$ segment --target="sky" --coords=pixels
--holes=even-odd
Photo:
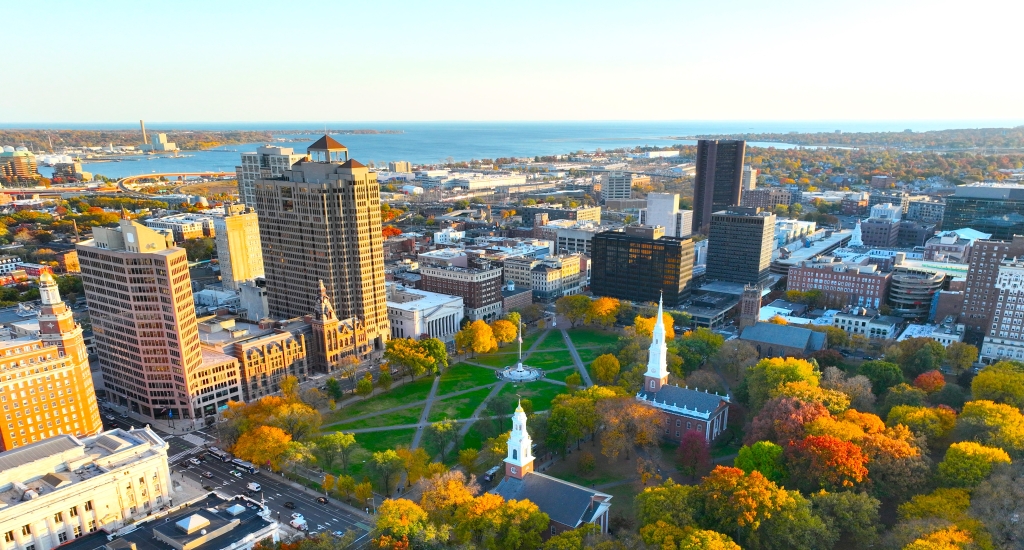
[[[0,35],[0,124],[158,121],[171,122],[326,121],[800,120],[950,120],[1004,122],[1024,120],[1024,72],[1020,65],[1023,2],[1019,0],[925,1],[884,0],[542,1],[394,1],[384,0],[299,2],[250,0],[80,1],[34,0],[20,3]]]

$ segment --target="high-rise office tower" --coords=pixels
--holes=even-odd
[[[774,236],[776,217],[773,213],[760,211],[755,208],[735,207],[730,209],[714,213],[711,218],[708,242],[707,279],[713,281],[723,281],[763,286],[768,282],[772,247]]]
[[[216,412],[215,407],[226,405],[228,399],[239,399],[237,366],[203,364],[218,358],[209,357],[201,350],[186,252],[183,248],[175,247],[170,233],[151,229],[124,217],[117,228],[93,228],[93,239],[77,244],[86,298],[89,304],[99,364],[109,399],[141,415],[152,418],[193,418]]]
[[[694,250],[693,242],[689,239],[664,236],[663,228],[646,226],[630,226],[621,231],[606,231],[593,236],[592,243],[591,290],[594,295],[614,297],[627,300],[652,302],[663,297],[665,304],[671,307],[679,306],[690,297],[693,272]]]
[[[691,234],[692,220],[692,210],[679,210],[679,195],[674,193],[650,193],[647,197],[647,208],[640,211],[640,224],[652,226],[659,225],[665,228],[665,236],[674,237],[687,237]]]
[[[213,217],[215,232],[215,239],[223,287],[238,291],[240,283],[264,276],[263,256],[259,230],[258,216],[252,208],[237,204],[229,204],[224,207],[225,215]]]
[[[698,140],[694,196],[693,232],[707,234],[712,214],[740,204],[743,188],[742,184],[745,147],[745,140]]]
[[[2,369],[6,376],[0,378],[0,398],[10,416],[0,432],[0,451],[9,450],[63,434],[86,436],[98,433],[103,429],[95,394],[82,329],[61,299],[57,285],[52,276],[44,272],[39,279],[41,309],[38,316],[40,334],[38,338],[20,338],[0,343],[2,358]]]
[[[303,159],[304,155],[294,153],[292,148],[269,146],[258,147],[255,153],[241,153],[241,166],[236,166],[236,175],[239,188],[240,200],[248,206],[254,206],[255,200],[253,193],[253,185],[257,179],[280,177],[297,162]]]
[[[255,205],[258,215],[270,316],[277,318],[293,318],[312,314],[319,310],[322,300],[320,284],[340,320],[352,319],[365,328],[372,350],[382,350],[390,332],[387,312],[379,186],[375,174],[358,161],[348,158],[348,149],[327,135],[306,149],[310,159],[299,162],[279,177],[258,179],[254,184]]]
[[[968,228],[991,234],[994,239],[1011,239],[1016,235],[1024,234],[1024,187],[1011,183],[974,183],[957,187],[953,196],[946,197],[942,228],[946,230],[954,230]]]
[[[753,190],[756,188],[757,176],[759,171],[749,166],[744,166],[742,173],[742,187],[744,192]]]
[[[997,304],[1001,304],[1000,293],[995,284],[999,277],[999,269],[1002,261],[1008,257],[1024,257],[1024,236],[1016,235],[1012,241],[992,240],[977,240],[972,247],[962,310],[959,322],[965,324],[968,335],[973,342],[980,342],[980,338],[990,331],[990,322],[993,317]]]
[[[602,176],[601,193],[601,197],[603,201],[614,200],[624,200],[632,198],[633,187],[638,186],[650,184],[650,176],[636,174],[625,172],[607,172]]]

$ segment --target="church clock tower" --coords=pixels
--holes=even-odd
[[[505,473],[506,477],[521,479],[533,471],[532,441],[526,427],[527,416],[520,402],[512,418],[513,425],[508,442],[508,454],[505,460]]]
[[[652,342],[649,349],[648,366],[644,376],[644,391],[655,393],[668,383],[667,352],[666,333],[663,318],[663,301],[659,297],[659,304],[654,327],[652,331]]]

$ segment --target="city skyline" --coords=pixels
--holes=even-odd
[[[61,34],[41,41],[28,34],[31,24],[10,27],[6,60],[12,74],[32,74],[43,61],[61,66],[63,79],[84,83],[71,94],[62,86],[40,86],[29,79],[12,79],[5,86],[0,118],[8,123],[132,120],[140,113],[155,121],[310,120],[309,107],[316,105],[319,119],[356,121],[491,120],[912,120],[1021,120],[1024,112],[1015,92],[1024,77],[1007,70],[1000,55],[982,56],[944,37],[962,34],[965,29],[985,28],[985,51],[1012,51],[1017,4],[989,0],[964,11],[945,1],[920,10],[916,2],[864,2],[851,6],[790,1],[782,4],[741,1],[726,7],[686,2],[653,2],[630,6],[564,3],[521,5],[515,10],[480,9],[460,2],[426,5],[404,2],[352,4],[337,10],[338,18],[366,23],[367,40],[338,41],[335,55],[307,54],[336,36],[335,18],[302,18],[300,37],[289,40],[270,13],[281,6],[257,3],[102,5],[50,2],[19,6],[27,20],[48,20],[53,27],[117,30],[116,42],[103,35]],[[283,66],[294,74],[317,74],[317,86],[287,86],[268,83],[256,66]],[[936,85],[956,66],[969,67],[971,74],[998,75],[999,84]],[[632,43],[597,39],[604,32],[644,38]],[[378,85],[352,87],[350,75],[369,75]],[[626,73],[626,79],[601,78],[610,70]],[[65,61],[68,50],[76,52],[74,62]],[[909,55],[913,62],[893,62]],[[320,92],[333,91],[326,102]],[[601,86],[585,85],[599,78]]]

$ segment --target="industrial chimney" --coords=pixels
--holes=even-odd
[[[146,132],[144,121],[145,120],[140,120],[140,123],[142,134],[144,144],[148,144],[148,138]]]

